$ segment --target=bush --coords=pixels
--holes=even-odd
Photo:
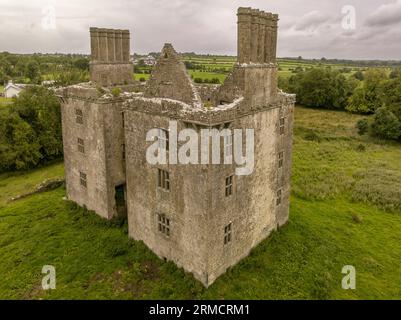
[[[359,135],[363,135],[366,134],[369,128],[369,123],[367,119],[362,119],[358,121],[356,127],[357,125],[358,133]]]
[[[144,77],[140,77],[139,81],[142,82],[146,82],[146,79]]]
[[[119,97],[121,93],[122,92],[120,88],[116,87],[112,89],[111,92],[114,97]]]
[[[212,78],[210,82],[210,83],[215,84],[220,84],[220,80],[217,78]]]
[[[202,83],[203,83],[203,82],[202,78],[196,77],[194,80],[195,83],[200,83],[198,84]]]
[[[375,135],[382,138],[387,139],[391,139],[396,140],[401,137],[401,123],[397,117],[386,107],[383,107],[378,109],[375,115],[374,121],[372,125],[372,130]]]

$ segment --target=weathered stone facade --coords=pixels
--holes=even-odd
[[[241,7],[238,12],[238,62],[223,85],[197,86],[192,82],[179,56],[170,43],[164,46],[150,79],[144,86],[134,82],[118,68],[128,68],[126,31],[120,46],[120,31],[91,28],[92,59],[90,83],[65,88],[61,93],[67,193],[68,198],[108,219],[127,212],[130,237],[142,241],[161,258],[173,261],[179,266],[190,272],[206,286],[245,256],[274,230],[288,221],[289,207],[293,117],[295,97],[281,92],[277,87],[276,41],[278,15]],[[249,175],[235,175],[236,164],[173,164],[151,165],[146,158],[146,151],[153,142],[146,142],[147,131],[156,128],[167,130],[172,120],[177,122],[178,129],[191,128],[198,132],[203,128],[228,129],[254,129],[254,172]],[[118,97],[111,95],[112,89],[117,86],[122,92]],[[232,187],[227,195],[227,182]],[[160,178],[166,185],[160,186]]]

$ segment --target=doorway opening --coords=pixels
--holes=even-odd
[[[116,208],[118,216],[123,217],[127,216],[126,194],[126,185],[124,184],[120,185],[115,187],[115,198]]]

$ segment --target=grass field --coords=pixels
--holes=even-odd
[[[236,61],[236,57],[208,56],[210,57],[205,56],[193,57],[184,56],[182,60],[193,63],[198,66],[206,69],[208,71],[200,73],[197,77],[204,79],[209,79],[213,77],[208,75],[209,73],[213,73],[213,70],[219,70],[225,69],[225,74],[220,74],[219,79],[223,82],[226,76],[231,70]],[[305,69],[313,67],[329,67],[333,69],[342,69],[346,67],[346,66],[340,64],[335,64],[326,62],[318,62],[302,60],[280,58],[277,60],[279,67],[279,75],[287,78],[294,74],[293,71],[300,68]],[[346,75],[351,75],[361,68],[357,67],[351,67],[347,66],[352,71]],[[199,70],[193,71],[191,69],[191,73],[199,73]]]
[[[128,239],[126,224],[106,221],[63,200],[66,191],[62,188],[29,197],[12,203],[6,203],[6,199],[30,190],[45,178],[63,176],[62,163],[19,175],[0,176],[0,271],[2,278],[0,285],[0,299],[104,299],[347,299],[399,299],[401,295],[401,271],[399,267],[401,259],[401,149],[399,144],[393,144],[358,136],[354,127],[355,123],[361,117],[341,112],[322,111],[297,107],[294,135],[293,176],[290,222],[258,246],[249,256],[221,277],[210,288],[205,289],[189,274],[169,263],[160,260],[142,244]],[[57,290],[41,291],[42,265],[55,265],[57,274]],[[341,289],[342,269],[345,265],[355,265],[357,278],[356,290]]]

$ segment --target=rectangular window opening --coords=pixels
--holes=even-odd
[[[225,186],[225,193],[226,197],[231,196],[233,193],[233,176],[234,178],[233,174],[232,176],[227,177],[225,183],[226,183]]]
[[[280,129],[280,133],[282,136],[285,132],[285,118],[280,118],[280,123],[279,121]]]
[[[170,236],[170,219],[169,219],[163,214],[158,214],[158,231],[163,234],[167,236]]]
[[[81,172],[80,173],[80,182],[81,186],[82,186],[86,188],[87,188],[87,175],[85,173]]]
[[[225,159],[231,159],[232,162],[233,148],[233,137],[230,133],[230,135],[224,136],[224,155]]]
[[[170,190],[170,183],[169,172],[161,169],[158,169],[158,184],[157,182],[158,187],[168,191]]]
[[[80,138],[77,139],[78,147],[78,151],[82,153],[86,153],[85,152],[84,140]]]
[[[166,150],[168,151],[169,149],[169,131],[164,129],[160,129],[159,127],[158,132],[158,136],[157,136],[159,144],[159,149]]]
[[[281,189],[277,191],[276,205],[279,206],[281,205],[282,201],[282,191]]]
[[[281,168],[283,167],[284,154],[283,150],[282,152],[279,152],[279,160],[278,167]]]
[[[226,227],[225,225],[224,232],[224,243],[225,245],[231,242],[232,238],[232,223],[230,222]]]
[[[83,113],[81,109],[75,109],[76,121],[76,123],[81,124],[83,124]]]

